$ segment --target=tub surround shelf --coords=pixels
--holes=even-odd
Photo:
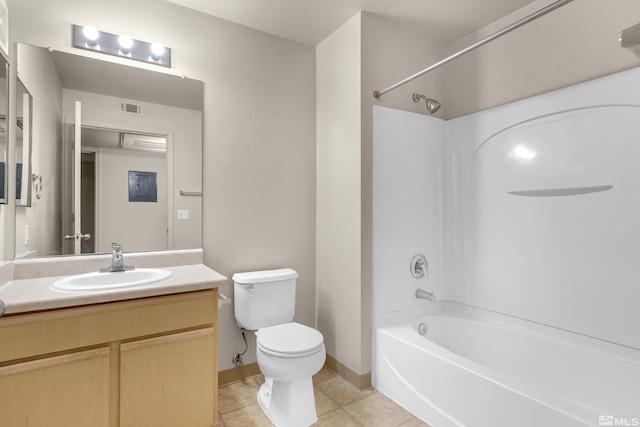
[[[566,188],[550,189],[529,190],[519,191],[510,191],[508,194],[519,196],[532,197],[549,197],[568,196],[585,194],[606,191],[612,189],[614,185],[601,185],[599,186]]]

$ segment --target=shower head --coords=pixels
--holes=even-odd
[[[424,99],[425,100],[427,109],[430,114],[433,114],[438,111],[441,106],[440,102],[437,101],[433,99],[431,99],[423,95],[420,95],[416,93],[414,93],[412,97],[412,98],[416,103],[420,101],[420,99]]]

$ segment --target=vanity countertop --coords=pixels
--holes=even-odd
[[[52,290],[51,285],[57,280],[65,276],[44,277],[13,280],[0,287],[0,299],[5,305],[5,315],[44,310],[109,302],[203,290],[216,288],[226,283],[226,278],[203,264],[187,265],[162,267],[172,273],[171,277],[160,282],[142,286],[138,288],[103,291],[77,292],[63,292]]]

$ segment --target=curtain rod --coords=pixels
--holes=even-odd
[[[380,96],[425,74],[465,54],[514,30],[572,1],[574,0],[559,0],[537,11],[498,31],[484,38],[462,50],[440,61],[421,71],[410,76],[405,79],[394,84],[380,91],[376,90],[373,94],[376,99],[380,99]]]

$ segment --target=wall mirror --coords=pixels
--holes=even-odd
[[[23,206],[27,207],[31,206],[32,172],[31,160],[32,156],[32,130],[33,98],[19,77],[16,86],[16,127],[15,125],[16,139],[15,157],[16,165],[16,206]],[[39,180],[33,180],[33,183],[40,189]]]
[[[0,53],[0,204],[6,204],[8,195],[7,169],[6,166],[8,144],[7,133],[7,120],[6,120],[8,108],[8,62]]]
[[[121,243],[126,252],[201,247],[202,223],[202,132],[203,82],[156,71],[17,43],[17,74],[33,96],[32,164],[33,192],[30,209],[16,209],[16,258],[26,257],[109,252],[112,242]]]

